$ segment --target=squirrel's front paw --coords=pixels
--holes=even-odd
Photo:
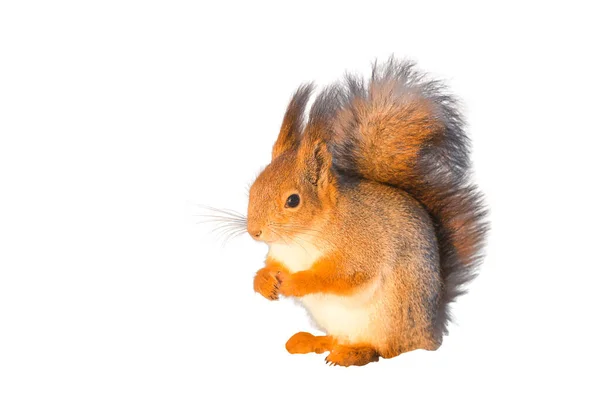
[[[297,274],[291,274],[284,271],[279,271],[276,276],[279,283],[279,293],[284,296],[289,297],[300,297],[305,294],[301,290],[298,279],[292,278],[292,276]]]
[[[279,282],[276,276],[277,272],[266,268],[261,268],[257,273],[254,279],[254,290],[266,298],[270,300],[277,300],[279,293]]]

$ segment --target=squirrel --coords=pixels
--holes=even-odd
[[[313,91],[313,84],[302,84],[292,97],[272,151],[271,163],[260,173],[250,188],[246,230],[255,240],[265,242],[269,248],[264,267],[257,272],[254,281],[254,290],[269,300],[277,300],[281,296],[297,298],[324,335],[316,336],[303,331],[293,335],[285,345],[290,354],[330,352],[325,360],[329,365],[358,366],[417,349],[436,350],[441,344],[451,317],[448,306],[465,291],[464,285],[476,277],[488,228],[486,207],[479,189],[471,183],[470,144],[456,100],[442,83],[417,70],[412,61],[399,61],[392,57],[383,64],[374,63],[371,77],[367,81],[355,75],[346,74],[345,79],[322,90],[314,100],[306,120],[305,110]]]

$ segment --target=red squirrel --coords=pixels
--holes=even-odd
[[[246,229],[253,239],[268,243],[269,249],[264,268],[258,271],[254,280],[254,290],[271,301],[283,296],[297,298],[323,333],[320,337],[301,331],[289,339],[285,347],[290,353],[329,352],[325,362],[339,366],[362,365],[416,349],[436,350],[441,344],[450,319],[449,304],[465,291],[464,287],[475,275],[482,258],[482,250],[487,230],[486,210],[481,193],[470,181],[469,141],[463,129],[463,119],[445,86],[416,70],[413,63],[391,60],[374,67],[369,81],[348,74],[343,82],[329,86],[317,95],[306,120],[305,109],[313,91],[313,85],[302,85],[294,94],[285,114],[279,135],[273,147],[271,162],[250,187]]]

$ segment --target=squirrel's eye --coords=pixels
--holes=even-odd
[[[285,206],[288,208],[294,208],[298,206],[300,202],[300,198],[298,194],[292,194],[287,198]]]

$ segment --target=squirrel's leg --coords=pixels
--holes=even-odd
[[[280,264],[270,259],[267,259],[265,267],[256,272],[254,280],[254,290],[269,300],[277,300],[279,295],[279,289],[280,283],[277,277],[279,272],[288,270]]]
[[[322,353],[326,351],[330,351],[334,344],[334,339],[330,336],[315,336],[306,332],[298,332],[290,338],[286,344],[287,351],[292,354],[304,354],[314,352],[318,354]]]
[[[352,366],[350,365],[360,366],[365,365],[371,362],[377,362],[379,359],[379,355],[376,350],[368,345],[335,345],[331,350],[329,355],[325,359],[326,363],[333,365],[346,366]]]
[[[328,293],[340,295],[345,295],[351,293],[354,289],[368,281],[371,277],[364,273],[343,273],[343,269],[338,266],[344,262],[340,259],[333,256],[329,256],[315,262],[310,269],[292,273],[282,270],[277,276],[280,283],[279,289],[279,293],[285,296],[301,297],[313,293]]]

